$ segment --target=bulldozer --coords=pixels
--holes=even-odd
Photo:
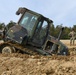
[[[64,29],[63,27],[62,27],[58,36],[58,38],[53,37],[50,33],[51,32],[50,28],[53,23],[53,21],[48,18],[47,18],[41,14],[38,13],[23,7],[21,7],[17,10],[16,15],[21,15],[20,19],[19,20],[16,24],[17,25],[15,25],[5,32],[4,42],[0,44],[0,52],[3,53],[13,53],[20,52],[32,55],[32,54],[37,53],[43,55],[50,55],[54,54],[61,55],[67,55],[69,54],[68,49],[68,47],[60,41],[60,38],[62,33]]]

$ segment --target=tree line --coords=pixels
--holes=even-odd
[[[65,26],[61,36],[61,39],[70,39],[70,37],[68,35],[73,28],[76,33],[76,25],[73,25],[73,27],[69,27]],[[50,29],[51,31],[51,33],[50,34],[55,37],[58,38],[59,33],[62,27],[63,27],[62,24],[61,25],[57,25],[56,28],[53,24]]]
[[[63,26],[61,25],[57,25],[56,27],[52,24],[50,28],[50,35],[54,36],[54,37],[58,38],[58,37],[60,30]],[[69,27],[65,26],[64,29],[64,31],[62,33],[61,39],[69,39],[70,37],[68,35],[71,30],[74,29],[76,33],[76,25],[73,25],[73,27]],[[0,23],[0,30],[5,27],[9,29],[11,27],[16,24],[15,22],[11,21],[6,25],[4,24],[6,23]]]

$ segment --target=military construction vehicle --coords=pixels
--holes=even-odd
[[[51,31],[50,28],[53,23],[53,21],[47,18],[42,15],[32,11],[26,8],[19,8],[17,12],[16,13],[17,15],[21,14],[21,16],[17,24],[10,28],[6,33],[4,39],[4,43],[1,43],[0,46],[0,52],[3,53],[14,53],[19,51],[20,53],[20,51],[27,54],[33,54],[34,52],[44,55],[50,55],[54,54],[63,55],[68,55],[68,48],[60,41],[60,37],[64,28],[61,28],[60,32],[58,36],[58,38],[56,38],[51,35],[50,34]]]

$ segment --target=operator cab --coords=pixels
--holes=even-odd
[[[31,36],[32,34],[32,32],[38,19],[38,16],[33,14],[34,13],[26,12],[21,18],[19,22],[19,26],[20,25],[26,29],[28,33],[28,36]]]
[[[20,9],[17,11],[18,14],[18,12],[22,14],[22,17],[20,19],[18,23],[21,26],[26,29],[28,33],[28,37],[31,38],[28,41],[31,41],[32,44],[39,46],[43,45],[43,43],[45,42],[45,39],[46,39],[50,27],[49,27],[50,25],[49,24],[54,22],[48,19],[48,18],[45,18],[44,16],[41,15],[41,14],[38,14],[39,13],[33,12],[33,11],[24,8],[24,9]],[[24,11],[23,13],[22,11]],[[24,9],[25,9],[25,10]],[[30,40],[31,39],[31,40]]]

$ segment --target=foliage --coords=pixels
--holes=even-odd
[[[70,37],[68,35],[71,30],[74,29],[76,33],[76,26],[75,24],[72,28],[70,27],[64,27],[64,30],[62,34],[61,39],[69,39]],[[58,38],[59,33],[61,28],[62,28],[62,23],[61,25],[57,25],[55,28],[53,24],[53,27],[52,25],[50,29],[51,31],[51,35],[52,35],[57,38]]]
[[[1,31],[4,26],[5,28],[5,24],[4,23],[0,23],[0,29]]]

